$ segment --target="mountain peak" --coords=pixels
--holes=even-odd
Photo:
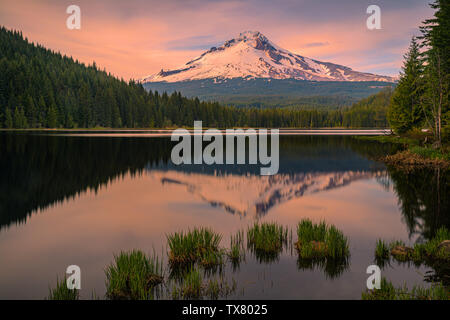
[[[275,45],[270,42],[268,38],[258,31],[244,31],[246,32],[241,32],[238,36],[230,40],[225,41],[225,43],[220,48],[227,48],[243,43],[241,44],[247,45],[256,49],[263,50],[275,50]],[[209,51],[218,49],[214,47]]]
[[[264,50],[275,50],[276,46],[276,45],[271,42],[268,38],[258,31],[246,31],[240,33],[236,40],[238,42],[243,42],[255,48],[255,49]]]
[[[258,31],[254,31],[249,30],[242,32],[239,34],[239,38],[255,38],[260,36],[260,35],[264,36]]]
[[[240,41],[248,41],[255,40],[259,39],[263,41],[269,41],[263,34],[258,31],[243,31],[245,32],[241,32],[237,38]]]
[[[163,69],[158,73],[144,78],[141,82],[172,82],[207,79],[256,78],[289,79],[319,81],[382,81],[393,82],[395,78],[354,71],[348,67],[327,62],[323,62],[292,53],[276,45],[259,31],[243,31],[237,37],[227,41],[219,47],[213,47],[196,58],[177,69],[164,71]]]

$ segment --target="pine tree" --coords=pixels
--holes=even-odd
[[[408,51],[404,58],[405,59],[404,63],[398,84],[393,94],[387,116],[390,125],[393,130],[399,133],[405,132],[415,127],[420,126],[423,120],[423,113],[421,105],[422,84],[423,66],[420,57],[419,47],[415,38],[413,38]]]
[[[43,96],[41,95],[40,95],[38,103],[38,126],[36,127],[44,127],[45,125],[45,117],[46,119],[45,112],[47,108],[46,109],[46,104]]]
[[[26,114],[30,127],[34,128],[37,127],[38,119],[38,110],[36,107],[32,97],[29,95],[28,94],[27,101],[27,106],[26,111],[27,109],[27,114]]]
[[[5,125],[4,123],[5,128],[13,128],[13,119],[11,111],[8,107],[5,112]]]
[[[23,108],[19,108],[17,107],[15,108],[14,117],[14,127],[17,128],[21,129],[26,128],[28,127],[27,118],[26,120],[25,114]]]
[[[429,6],[435,9],[434,18],[426,20],[421,28],[422,34],[422,45],[425,50],[423,54],[426,65],[424,74],[425,74],[424,94],[422,98],[426,119],[434,134],[439,146],[441,144],[442,136],[442,131],[444,131],[444,137],[447,138],[450,134],[450,110],[449,106],[450,82],[450,0],[437,0]]]
[[[50,128],[56,128],[58,125],[57,118],[58,120],[58,114],[57,109],[55,105],[51,105],[47,113],[47,127]]]

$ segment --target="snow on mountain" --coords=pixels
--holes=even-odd
[[[240,34],[237,38],[227,41],[221,47],[214,47],[177,69],[171,70],[162,70],[156,74],[143,78],[141,82],[174,82],[205,79],[256,78],[288,79],[322,81],[379,81],[392,82],[396,80],[392,77],[377,75],[369,73],[357,72],[348,67],[327,62],[323,62],[292,53],[276,45],[259,32],[246,31]]]

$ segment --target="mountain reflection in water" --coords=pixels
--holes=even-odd
[[[387,178],[387,170],[369,171],[357,171],[305,173],[289,174],[280,174],[272,176],[242,175],[211,175],[173,171],[161,171],[155,170],[150,172],[150,176],[160,180],[162,184],[173,183],[185,186],[188,191],[214,207],[220,207],[232,214],[237,214],[241,216],[251,216],[259,218],[265,215],[276,205],[305,195],[329,190],[345,186],[355,181],[374,178]]]

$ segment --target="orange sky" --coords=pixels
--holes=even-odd
[[[68,1],[62,0],[0,0],[0,24],[9,28],[21,30],[30,40],[88,63],[95,61],[97,65],[120,77],[137,79],[164,69],[177,67],[199,55],[211,46],[218,45],[246,30],[258,30],[278,45],[296,53],[320,60],[342,64],[358,70],[396,76],[401,65],[403,55],[409,43],[411,36],[419,34],[418,29],[420,22],[432,15],[432,10],[422,0],[394,1],[376,1],[382,11],[382,30],[369,31],[366,27],[366,9],[370,1],[342,0],[338,1],[288,0],[279,1],[257,0],[199,0],[169,1],[135,0],[121,1],[115,0]],[[80,5],[81,11],[81,30],[70,30],[66,28],[66,7],[72,4]]]

